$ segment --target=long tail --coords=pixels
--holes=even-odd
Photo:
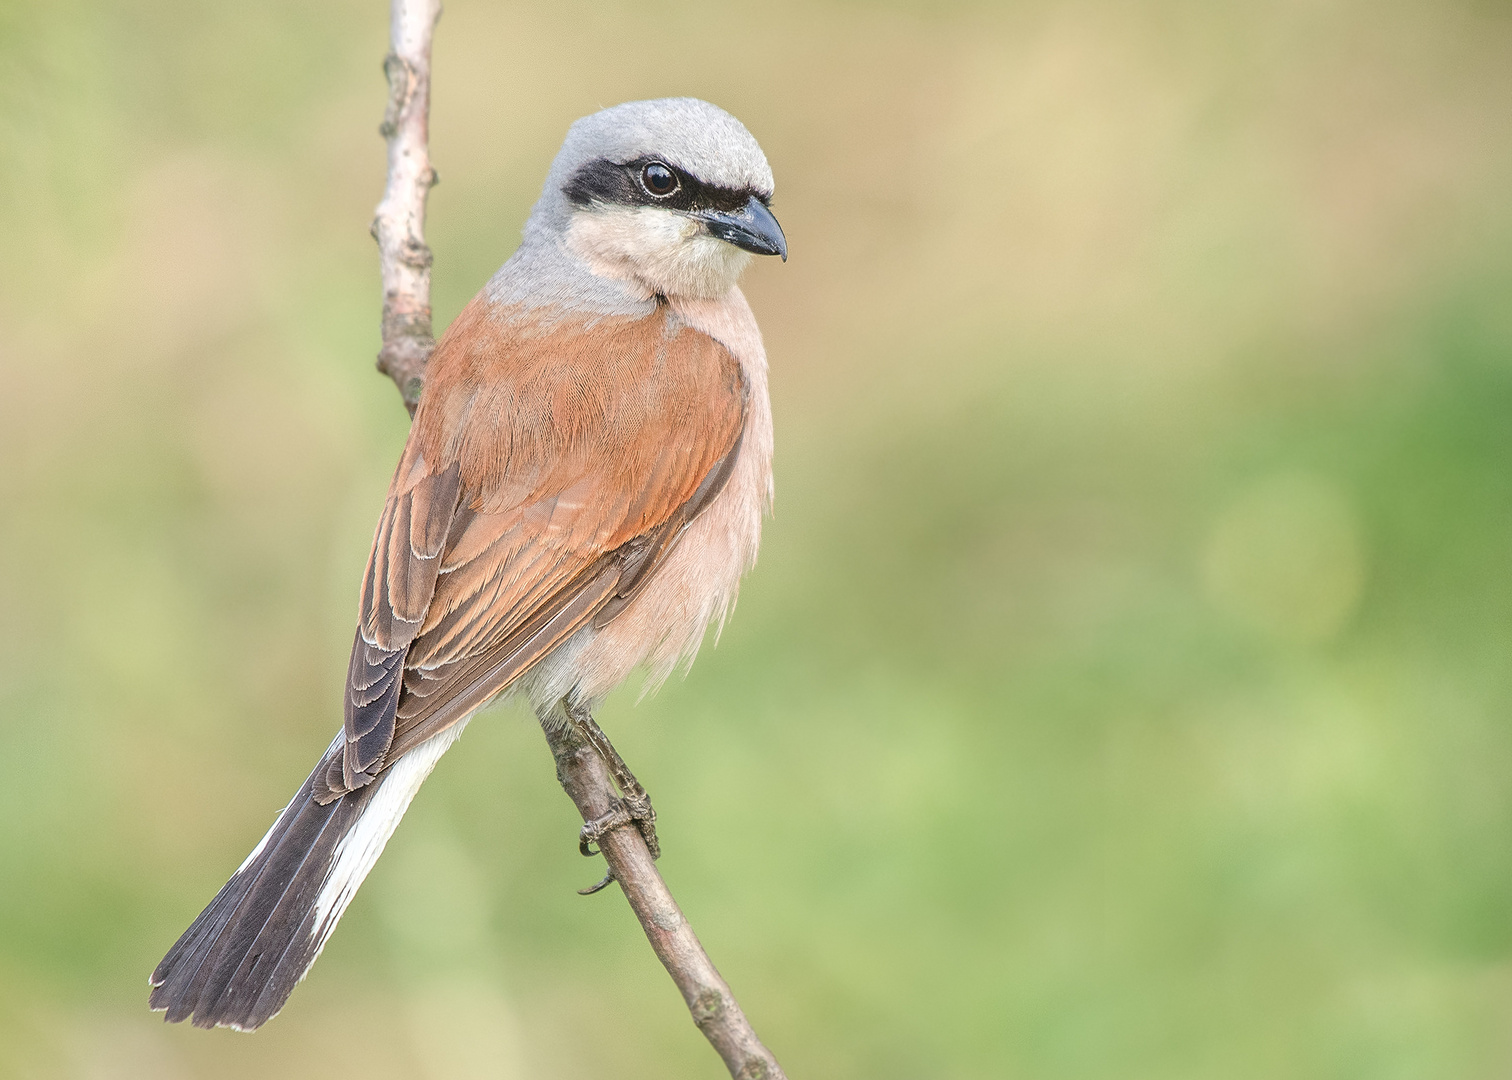
[[[332,754],[341,754],[344,737],[340,736],[256,848],[163,959],[150,978],[152,1009],[166,1011],[169,1023],[192,1017],[194,1026],[254,1030],[277,1014],[312,965],[356,891],[376,861],[422,782],[464,726],[458,724],[409,751],[373,782],[323,806],[311,799],[312,784],[323,775]]]

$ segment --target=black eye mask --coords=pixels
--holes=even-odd
[[[770,195],[751,188],[733,189],[704,183],[685,171],[656,157],[646,156],[628,162],[618,163],[605,159],[598,159],[581,166],[563,187],[563,192],[574,205],[585,207],[595,203],[624,206],[657,206],[687,212],[714,211],[730,213],[740,211],[754,196],[764,207],[770,204]],[[642,180],[643,170],[652,165],[662,166],[670,171],[678,186],[667,195],[659,197],[648,191]]]

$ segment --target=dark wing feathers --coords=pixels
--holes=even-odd
[[[404,657],[424,618],[441,564],[441,555],[459,497],[459,467],[455,464],[435,472],[428,471],[423,457],[410,446],[402,458],[371,549],[360,602],[360,620],[351,655],[344,715],[346,742],[339,779],[333,770],[327,774],[328,789],[316,796],[328,802],[373,780],[392,739],[397,705],[402,690]]]

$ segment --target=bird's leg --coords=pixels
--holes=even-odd
[[[655,827],[656,815],[647,793],[586,708],[565,704],[566,715],[583,737],[600,755],[606,763],[622,795],[609,812],[586,823],[580,834],[580,850],[585,857],[597,854],[590,847],[610,831],[633,823],[642,834],[653,859],[659,858],[660,850]],[[612,874],[586,893],[604,887],[612,878]]]

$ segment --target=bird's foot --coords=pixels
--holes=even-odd
[[[601,755],[622,795],[614,800],[608,812],[586,823],[580,833],[580,853],[590,857],[597,853],[591,847],[614,829],[634,824],[643,837],[653,859],[660,858],[660,848],[655,825],[656,815],[645,789],[627,766],[608,738],[598,726],[588,710],[564,703],[568,717],[585,739]],[[593,887],[579,891],[586,895],[598,891],[614,880],[612,869],[604,879]]]
[[[590,857],[599,853],[591,848],[612,830],[633,824],[642,835],[653,859],[660,858],[660,848],[655,826],[656,814],[648,795],[641,789],[631,791],[616,799],[610,811],[584,824],[580,834],[579,848],[582,855]]]
[[[616,800],[609,812],[586,823],[580,832],[579,852],[588,858],[598,853],[591,848],[612,830],[634,824],[640,832],[654,860],[660,857],[660,849],[655,827],[655,811],[643,789]],[[580,895],[593,895],[616,880],[612,866],[600,881],[593,885],[578,891]]]

